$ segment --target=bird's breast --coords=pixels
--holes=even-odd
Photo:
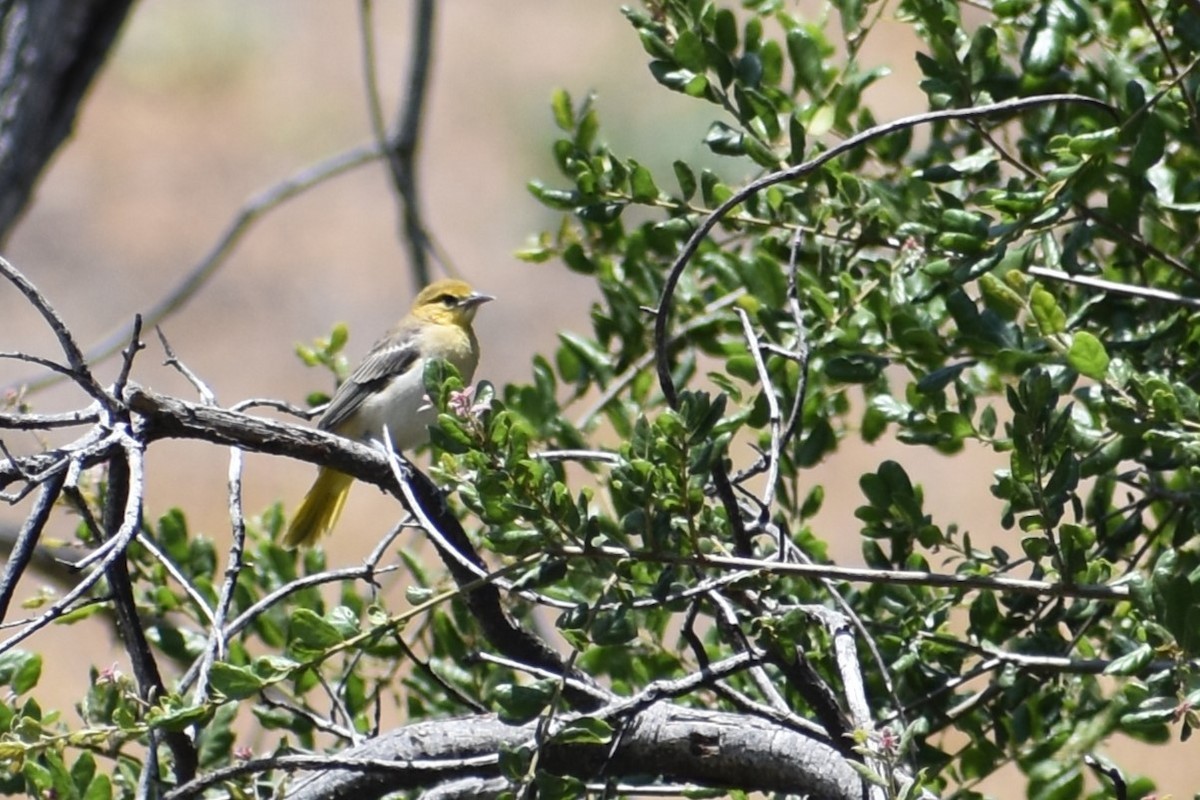
[[[452,364],[468,385],[472,380],[478,359],[478,350],[472,333],[455,326],[438,326],[422,333],[418,349],[424,355],[402,373],[382,381],[379,387],[370,392],[347,425],[338,430],[342,435],[365,441],[382,440],[385,424],[395,449],[410,450],[428,441],[428,427],[436,422],[436,412],[427,395],[424,383],[425,367],[429,358],[441,358]]]

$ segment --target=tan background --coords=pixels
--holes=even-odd
[[[247,199],[312,163],[369,140],[355,3],[308,0],[144,0],[135,9],[116,53],[84,106],[75,137],[57,157],[5,254],[49,296],[86,348],[159,299],[205,254]],[[556,222],[523,188],[529,178],[557,179],[547,150],[556,133],[548,108],[552,90],[566,87],[577,99],[595,89],[604,135],[617,152],[645,162],[669,184],[671,158],[705,158],[700,140],[719,110],[661,90],[645,71],[646,56],[616,3],[455,0],[441,4],[420,168],[428,224],[465,277],[500,299],[484,309],[477,326],[486,347],[480,375],[497,382],[528,380],[531,355],[551,352],[558,329],[588,330],[591,284],[556,264],[526,265],[511,255],[530,235]],[[163,326],[179,357],[208,382],[225,405],[250,397],[278,397],[301,403],[307,391],[328,386],[293,356],[294,344],[325,333],[336,320],[350,322],[352,360],[404,311],[414,290],[396,234],[395,203],[381,165],[371,165],[337,179],[258,222],[215,278]],[[940,522],[956,521],[979,537],[1007,538],[992,531],[999,506],[987,490],[991,472],[1004,463],[988,453],[946,460],[890,442],[870,449],[852,445],[812,476],[829,489],[821,530],[848,564],[858,561],[853,509],[861,500],[856,477],[885,458],[897,458],[926,487],[929,508]],[[149,458],[149,516],[155,517],[173,503],[186,508],[193,530],[222,540],[227,534],[225,486],[228,454],[208,445],[173,443],[154,447]],[[890,64],[894,74],[873,91],[877,119],[923,110],[911,43],[900,26],[886,22],[863,54],[868,62]],[[409,3],[379,1],[376,18],[380,84],[390,121],[407,63]],[[52,630],[34,644],[47,652],[46,683],[78,687],[90,665],[120,661],[120,652],[101,640],[80,653],[80,629]],[[253,514],[280,497],[292,509],[312,476],[308,466],[251,455],[245,477],[246,509]],[[375,493],[360,488],[351,499],[332,563],[353,563],[393,521],[394,510]],[[51,337],[12,291],[0,287],[0,348],[58,355]],[[161,350],[153,336],[134,373],[138,382],[191,397],[189,386],[161,363]],[[1172,772],[1169,750],[1159,749],[1124,763],[1160,776],[1163,790],[1187,793],[1196,777]],[[40,412],[80,406],[78,394],[61,388],[33,397]],[[18,365],[0,361],[0,387],[30,374]],[[17,522],[28,505],[0,510],[0,520]],[[996,779],[989,789],[1011,797],[1015,789]],[[11,437],[7,444],[22,452],[37,445]],[[111,361],[97,370],[105,382],[116,373]],[[56,532],[66,534],[72,521],[63,517]]]

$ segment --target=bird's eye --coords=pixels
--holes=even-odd
[[[458,302],[458,298],[451,294],[447,293],[448,294],[443,294],[438,297],[438,301],[447,307],[454,307]]]

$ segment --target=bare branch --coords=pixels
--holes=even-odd
[[[434,0],[416,0],[413,4],[413,20],[411,40],[411,53],[406,91],[395,133],[389,136],[385,133],[374,60],[374,40],[370,0],[360,0],[360,27],[364,65],[364,81],[367,92],[369,113],[377,142],[386,152],[394,186],[400,206],[402,231],[416,283],[422,286],[430,282],[429,255],[436,254],[422,216],[416,162],[433,48],[433,29],[436,6]]]
[[[608,547],[581,548],[573,546],[556,547],[552,552],[566,557],[633,559],[655,562],[706,566],[712,568],[735,570],[758,569],[767,574],[802,575],[820,579],[840,580],[855,583],[884,583],[957,589],[962,591],[975,590],[1042,597],[1086,599],[1107,602],[1119,602],[1130,597],[1128,586],[1121,584],[1077,584],[960,574],[950,574],[908,570],[886,570],[845,567],[823,564],[789,563],[728,556],[708,555],[701,557],[676,556],[668,553],[630,550]]]
[[[102,527],[107,539],[123,542],[104,566],[104,573],[113,597],[118,627],[135,675],[141,700],[150,705],[167,694],[158,666],[138,613],[125,553],[125,549],[134,536],[122,535],[123,531],[138,532],[141,527],[143,495],[145,484],[143,453],[135,443],[129,441],[109,461],[108,482]],[[196,749],[188,735],[178,731],[162,731],[161,736],[171,753],[174,778],[179,782],[186,782],[194,776],[198,761]],[[142,768],[149,776],[146,781],[158,780],[158,764],[156,759],[148,758]]]
[[[42,485],[41,493],[33,509],[20,531],[5,562],[3,573],[0,577],[0,622],[6,618],[8,609],[20,578],[36,552],[41,533],[60,494],[66,478],[66,471],[61,471],[48,477]]]
[[[112,411],[112,399],[99,384],[91,373],[84,356],[65,323],[41,292],[18,270],[4,258],[0,257],[0,274],[16,287],[44,319],[55,335],[66,358],[68,367],[66,374],[84,391],[106,409]]]
[[[96,406],[86,409],[58,414],[6,414],[0,413],[0,429],[29,430],[48,430],[56,428],[71,427],[80,425],[93,424],[99,420],[99,416]]]
[[[1027,270],[1033,276],[1053,280],[1060,281],[1103,291],[1151,300],[1186,306],[1192,308],[1200,308],[1200,298],[1191,297],[1160,289],[1132,285],[1084,275],[1072,275],[1060,270],[1032,266]]]

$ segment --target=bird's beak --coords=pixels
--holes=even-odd
[[[494,300],[494,296],[490,295],[474,292],[463,300],[460,305],[466,308],[474,308],[487,302]]]

